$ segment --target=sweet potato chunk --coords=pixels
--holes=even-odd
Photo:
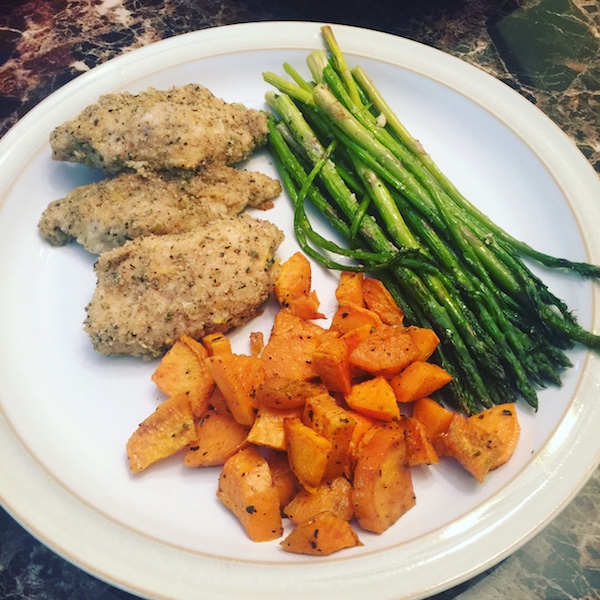
[[[407,461],[409,466],[439,464],[439,458],[435,449],[428,437],[425,427],[419,420],[414,417],[402,417],[399,423],[400,428],[404,430],[404,436],[406,444],[407,454]]]
[[[363,294],[364,300],[368,309],[376,313],[381,319],[383,323],[402,328],[404,319],[404,312],[396,303],[390,292],[380,280],[370,277],[365,277],[363,281]]]
[[[418,349],[418,353],[415,357],[414,361],[424,361],[428,360],[438,347],[440,340],[436,333],[431,329],[414,326],[410,326],[404,329],[404,330],[411,338],[413,342]]]
[[[230,340],[222,333],[212,333],[214,334],[209,334],[202,338],[202,344],[206,349],[209,356],[224,354],[231,354],[232,350]]]
[[[382,324],[380,317],[374,312],[360,306],[348,303],[340,304],[333,317],[331,322],[330,329],[334,331],[338,331],[342,335],[352,330],[367,324],[372,328],[376,328]]]
[[[485,431],[494,434],[501,441],[498,455],[491,468],[494,469],[506,463],[512,455],[517,445],[520,435],[520,425],[518,421],[515,405],[512,403],[507,403],[489,408],[484,411],[469,418],[469,420]]]
[[[362,545],[356,533],[347,521],[331,513],[323,512],[313,518],[298,525],[280,544],[283,549],[289,552],[318,556],[326,556],[342,549]]]
[[[272,408],[281,409],[299,408],[303,407],[307,399],[313,396],[321,394],[327,390],[321,385],[307,381],[291,379],[286,377],[273,377],[264,381],[257,389],[255,398],[256,402],[259,406],[267,406]]]
[[[416,504],[410,470],[407,465],[406,448],[403,432],[397,428],[388,428],[380,427],[360,450],[354,473],[353,501],[355,514],[359,524],[367,531],[382,533]]]
[[[363,274],[361,273],[346,271],[341,272],[337,288],[335,294],[337,300],[340,305],[345,304],[350,304],[361,307],[365,306],[362,287],[363,281]]]
[[[285,419],[284,424],[288,456],[291,468],[302,485],[310,491],[314,490],[322,481],[327,467],[329,455],[332,448],[331,442],[306,425],[299,419]]]
[[[421,422],[425,428],[428,437],[430,441],[434,442],[440,434],[445,433],[448,429],[454,413],[447,409],[431,398],[424,398],[416,400],[413,404],[413,416]]]
[[[303,412],[303,408],[279,409],[272,408],[264,405],[259,407],[257,415],[248,435],[248,441],[253,444],[278,450],[283,451],[287,450],[284,426],[285,418],[300,418]]]
[[[351,392],[345,396],[346,401],[351,408],[356,411],[378,420],[387,421],[391,421],[400,417],[400,410],[394,393],[388,381],[383,376],[379,376],[353,385]]]
[[[354,512],[352,501],[352,484],[343,476],[319,485],[312,493],[302,488],[284,508],[284,513],[293,523],[297,525],[312,518],[323,511],[331,512],[347,521],[353,520]]]
[[[195,440],[188,445],[187,452],[184,459],[185,466],[192,467],[209,467],[222,465],[232,456],[248,444],[247,439],[249,427],[241,425],[236,421],[230,413],[222,414],[209,409],[197,422]]]
[[[253,447],[248,447],[240,451],[227,460],[220,475],[217,492],[217,497],[237,518],[250,538],[256,542],[273,540],[281,536],[283,532],[278,492],[273,483],[271,474],[267,460]]]
[[[354,348],[349,357],[349,363],[371,374],[391,377],[408,366],[414,359],[417,353],[417,349],[409,335],[400,330],[387,326],[376,328],[374,332]]]
[[[416,361],[409,365],[399,373],[390,379],[390,383],[398,401],[403,403],[412,402],[418,399],[430,396],[434,392],[441,388],[452,380],[452,376],[445,370],[434,363],[420,361]]]
[[[193,441],[196,435],[193,416],[187,393],[183,393],[167,399],[160,404],[154,412],[143,421],[129,439],[126,446],[131,472],[136,473],[143,471],[152,464],[160,460],[171,456]]]
[[[274,285],[274,294],[280,306],[286,307],[290,301],[310,292],[312,276],[310,263],[304,254],[297,252],[281,264],[279,272]]]
[[[267,454],[266,458],[270,468],[273,482],[278,492],[281,511],[290,503],[302,488],[296,476],[291,469],[286,452],[272,451]]]
[[[339,392],[346,394],[350,392],[352,384],[352,373],[350,364],[348,359],[349,355],[348,347],[345,341],[340,337],[323,336],[320,344],[313,354],[312,360],[320,379],[325,387],[330,391]]]

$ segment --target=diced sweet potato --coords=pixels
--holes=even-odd
[[[425,428],[428,437],[433,443],[439,435],[447,431],[454,414],[453,412],[445,408],[432,398],[424,398],[416,400],[413,404],[413,416],[421,422]]]
[[[352,381],[352,373],[350,364],[348,359],[349,355],[348,347],[346,343],[342,338],[329,336],[323,336],[320,344],[313,354],[312,360],[319,377],[323,384],[328,390],[340,392],[346,394],[350,392]]]
[[[506,463],[513,454],[518,442],[520,435],[520,426],[517,415],[515,406],[512,402],[500,405],[494,406],[478,414],[472,416],[468,419],[482,429],[497,436],[501,443],[498,456],[492,465],[491,469],[494,469]]]
[[[297,380],[284,377],[273,377],[264,381],[257,389],[255,398],[257,405],[280,409],[299,408],[303,407],[307,399],[313,396],[318,395],[326,391],[322,385],[302,380]]]
[[[411,337],[402,331],[388,326],[384,326],[376,329],[373,333],[354,348],[349,357],[349,363],[371,374],[390,377],[407,367],[414,359],[417,353],[417,349],[413,343]]]
[[[213,334],[209,334],[202,338],[202,343],[210,356],[225,354],[232,354],[231,342],[223,333],[213,333]]]
[[[212,409],[220,414],[227,415],[231,416],[231,412],[223,395],[220,389],[216,385],[209,399],[208,405],[209,403],[208,409]]]
[[[260,357],[265,344],[264,339],[264,334],[261,332],[251,332],[249,338],[251,355],[256,357]]]
[[[313,354],[320,342],[320,338],[324,334],[325,330],[319,326],[309,321],[305,321],[283,309],[281,309],[275,318],[274,326],[269,340],[265,347],[261,356],[268,378],[279,377],[286,377],[290,379],[305,380],[315,379],[318,375],[312,361]]]
[[[414,417],[402,417],[399,423],[400,428],[404,430],[404,434],[407,452],[407,461],[409,466],[439,464],[439,458],[435,449],[428,437],[425,427],[419,420]]]
[[[188,445],[184,461],[185,466],[192,467],[204,467],[221,466],[232,456],[248,444],[247,439],[249,427],[239,424],[230,413],[224,414],[219,413],[214,410],[209,410],[196,422],[196,439]]]
[[[414,360],[418,361],[424,361],[428,360],[438,347],[440,340],[436,333],[432,329],[414,326],[408,326],[404,331],[411,336],[412,341],[418,349],[418,353]]]
[[[265,379],[265,368],[260,358],[236,354],[217,354],[207,359],[206,363],[208,369],[222,393],[233,416],[240,424],[250,426],[254,423],[257,408],[254,398],[257,389]]]
[[[341,271],[339,281],[335,294],[337,300],[339,304],[352,304],[356,306],[363,307],[365,306],[362,288],[363,278],[363,274],[361,273],[346,271]]]
[[[217,492],[217,497],[237,518],[251,539],[258,542],[272,540],[281,536],[283,532],[279,498],[277,490],[273,483],[267,460],[253,447],[251,446],[240,451],[227,460],[220,475]]]
[[[286,307],[290,301],[310,292],[312,275],[310,263],[304,254],[298,251],[281,264],[279,272],[274,285],[274,293],[275,297],[281,306]]]
[[[354,304],[345,303],[339,306],[332,318],[330,329],[338,332],[342,335],[364,325],[369,325],[372,329],[380,326],[382,322],[378,315],[372,311]]]
[[[283,513],[284,507],[288,505],[302,488],[296,476],[293,472],[289,464],[287,453],[276,451],[271,451],[265,456],[269,465],[273,482],[278,492],[280,503],[280,507]]]
[[[299,419],[285,419],[284,424],[289,464],[293,471],[302,485],[310,491],[316,489],[323,479],[327,467],[329,454],[332,448],[331,442],[306,425]]]
[[[307,399],[304,409],[302,419],[304,423],[331,442],[331,449],[329,453],[325,472],[323,477],[325,481],[330,481],[342,475],[345,469],[345,458],[350,442],[355,424],[354,419],[344,408],[340,407],[330,395],[326,393]]]
[[[398,327],[403,327],[404,311],[398,306],[390,292],[380,280],[370,277],[365,277],[363,281],[363,294],[364,300],[368,309],[376,313],[381,319],[383,323]]]
[[[349,523],[343,519],[331,513],[324,512],[297,526],[280,544],[283,549],[288,552],[318,556],[326,556],[345,548],[363,545]]]
[[[324,319],[325,315],[319,311],[320,306],[320,302],[318,298],[317,293],[313,290],[296,298],[289,300],[286,305],[287,309],[293,314],[304,320],[309,320]]]
[[[382,375],[353,385],[351,392],[345,396],[346,401],[349,407],[358,412],[378,420],[387,421],[391,421],[400,417],[400,410],[394,393],[388,381]]]
[[[136,473],[143,471],[152,464],[160,460],[168,457],[183,449],[188,444],[194,440],[196,434],[193,415],[187,393],[183,393],[167,399],[160,404],[155,411],[143,421],[125,444],[131,472]]]
[[[355,423],[345,459],[345,468],[344,472],[347,478],[352,480],[355,466],[359,451],[360,445],[364,436],[378,421],[373,418],[353,410],[348,411]]]
[[[253,444],[278,450],[283,451],[287,450],[284,426],[284,420],[287,418],[301,418],[303,410],[302,407],[298,408],[284,409],[276,409],[265,405],[259,406],[257,415],[248,435],[248,441]]]
[[[366,339],[372,334],[375,329],[373,325],[367,323],[351,330],[343,334],[341,338],[346,344],[348,348],[348,352],[351,353],[360,343]]]
[[[348,521],[353,520],[354,512],[352,501],[352,484],[343,476],[319,485],[312,493],[305,489],[300,490],[284,509],[284,514],[296,525],[306,521],[324,511],[330,512]]]
[[[495,435],[480,428],[461,414],[454,413],[447,432],[436,438],[435,447],[439,454],[456,459],[462,467],[470,473],[481,483],[494,464],[500,452],[500,441]]]
[[[418,399],[427,397],[451,381],[452,377],[448,372],[438,365],[434,363],[420,361],[413,362],[396,375],[389,380],[398,402],[412,402]]]
[[[360,450],[354,473],[352,498],[356,517],[361,527],[368,531],[382,533],[416,504],[410,470],[407,465],[406,448],[403,432],[397,428],[381,428],[377,430]]]

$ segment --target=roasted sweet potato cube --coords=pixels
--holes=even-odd
[[[273,482],[277,489],[280,502],[280,507],[283,513],[283,508],[289,504],[302,488],[296,476],[293,472],[289,464],[287,453],[278,451],[271,451],[266,454],[266,458],[270,468]]]
[[[312,493],[305,489],[300,490],[284,509],[284,513],[293,523],[297,525],[312,518],[323,511],[331,512],[347,521],[353,520],[354,514],[352,499],[352,485],[345,477],[341,476],[329,482],[322,483]]]
[[[363,283],[363,294],[364,300],[368,309],[376,313],[381,319],[383,323],[402,328],[404,319],[404,312],[397,304],[392,295],[382,281],[371,277],[365,277]]]
[[[452,376],[448,372],[438,365],[434,363],[419,361],[412,363],[396,375],[390,379],[390,383],[398,401],[403,403],[412,402],[418,399],[427,397],[434,393],[452,380]]]
[[[376,329],[373,333],[354,348],[349,357],[349,362],[356,367],[375,375],[393,376],[408,366],[414,359],[417,353],[417,349],[409,335],[403,332],[403,330],[387,326],[383,326]]]
[[[289,300],[286,304],[286,308],[293,314],[304,320],[311,320],[324,319],[325,315],[319,311],[320,306],[320,302],[316,292],[313,290],[310,292]]]
[[[251,332],[249,337],[250,347],[250,352],[252,356],[260,357],[265,344],[264,339],[264,334],[261,332]]]
[[[315,379],[318,375],[312,361],[313,354],[320,342],[320,338],[326,330],[310,321],[305,321],[294,315],[284,308],[277,313],[270,338],[263,351],[261,357],[265,367],[267,378],[280,377],[286,377],[290,379],[305,380]]]
[[[272,540],[282,536],[283,530],[278,492],[273,482],[268,462],[253,446],[240,450],[240,451],[227,460],[220,475],[217,492],[217,497],[237,518],[250,538],[257,542]]]
[[[257,389],[265,379],[265,368],[260,358],[237,354],[217,354],[207,359],[206,363],[208,369],[222,393],[233,416],[240,424],[250,426],[254,423],[257,408],[254,398]]]
[[[349,355],[348,347],[345,341],[340,337],[323,336],[320,344],[313,354],[312,360],[319,377],[323,384],[328,390],[340,392],[346,394],[350,392],[352,381],[352,373],[350,364],[348,359]]]
[[[360,445],[365,435],[378,421],[373,418],[353,410],[348,410],[355,423],[352,433],[351,439],[346,453],[345,462],[345,468],[344,472],[346,477],[352,481],[355,466],[359,451]]]
[[[434,442],[439,435],[447,431],[454,414],[453,412],[445,408],[432,398],[423,398],[416,400],[413,404],[413,416],[420,421],[423,425],[430,441]]]
[[[181,450],[194,440],[196,434],[193,415],[187,393],[183,393],[167,399],[160,404],[155,411],[143,421],[125,444],[131,472],[136,473],[141,472],[154,463],[170,456]]]
[[[351,392],[344,397],[349,407],[358,412],[378,420],[387,421],[391,421],[400,418],[400,410],[396,398],[388,380],[381,376],[363,381],[352,386]]]
[[[308,399],[305,405],[302,419],[305,424],[330,441],[331,445],[324,477],[324,481],[330,481],[340,476],[344,473],[346,462],[346,457],[355,424],[354,420],[348,411],[338,405],[330,395],[326,393]]]
[[[274,293],[275,297],[281,306],[285,307],[292,300],[310,292],[312,275],[310,262],[305,255],[300,252],[297,252],[281,264],[279,272],[274,285]]]
[[[416,504],[410,469],[407,464],[406,445],[402,429],[381,427],[372,435],[367,443],[361,447],[355,469],[352,495],[355,515],[362,529],[381,534]]]
[[[411,338],[413,342],[418,349],[418,353],[415,358],[416,361],[424,361],[428,360],[438,347],[440,340],[436,333],[432,329],[414,326],[409,326],[404,330]]]
[[[193,413],[196,418],[200,417],[208,407],[208,400],[216,384],[205,365],[205,360],[208,355],[204,347],[198,342],[188,336],[182,336],[175,343],[168,352],[164,355],[152,376],[152,380],[162,392],[171,397],[184,393],[188,393]]]
[[[303,412],[303,408],[277,409],[262,405],[264,406],[259,406],[257,415],[248,435],[248,441],[253,444],[278,450],[283,451],[287,450],[284,426],[284,420],[287,418],[300,418]]]
[[[419,420],[414,417],[402,417],[399,423],[400,428],[404,429],[404,434],[407,452],[407,461],[409,466],[439,464],[439,458],[435,449],[428,437],[425,427]]]
[[[436,440],[435,446],[438,453],[456,459],[460,465],[477,479],[481,484],[494,464],[500,452],[501,442],[495,434],[487,432],[476,425],[463,415],[455,413],[445,434],[440,435]]]
[[[239,424],[230,413],[222,414],[214,410],[209,410],[196,422],[196,433],[195,440],[188,445],[184,461],[185,466],[192,467],[204,467],[221,466],[232,456],[248,444],[247,439],[250,427]]]
[[[380,317],[374,312],[360,306],[348,303],[338,305],[339,306],[332,318],[330,329],[334,331],[338,331],[342,335],[364,325],[368,325],[372,328],[376,328],[382,324]]]
[[[520,435],[520,427],[515,406],[513,403],[506,403],[489,408],[478,414],[471,416],[469,420],[485,431],[495,435],[501,442],[498,455],[491,468],[494,469],[506,463],[513,454],[518,442]]]
[[[299,408],[303,407],[307,399],[313,396],[321,394],[327,390],[322,385],[308,381],[292,379],[285,377],[272,377],[264,381],[257,389],[255,398],[256,402],[259,406],[268,406],[272,408],[281,409]]]
[[[306,425],[299,419],[286,419],[284,423],[288,457],[291,468],[302,485],[310,491],[314,490],[322,481],[327,467],[329,455],[332,448],[331,442]]]
[[[208,409],[211,409],[221,414],[227,415],[231,415],[231,412],[223,395],[220,389],[216,385],[209,399],[208,405],[209,403]]]
[[[351,353],[360,343],[366,339],[372,334],[375,329],[373,325],[369,324],[364,324],[345,333],[340,337],[346,344],[348,348],[348,352]]]
[[[339,281],[335,294],[337,300],[339,304],[352,304],[356,306],[363,307],[365,306],[362,288],[363,278],[363,274],[361,273],[346,271],[341,271]]]
[[[343,549],[363,545],[360,541],[357,534],[347,521],[331,513],[323,512],[313,518],[298,525],[280,544],[283,549],[288,552],[317,556],[326,556]]]
[[[224,333],[214,333],[206,335],[202,339],[202,344],[206,349],[209,356],[224,354],[231,354],[232,352],[231,343]]]

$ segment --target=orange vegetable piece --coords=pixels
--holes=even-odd
[[[501,442],[499,453],[491,468],[494,469],[506,463],[513,454],[519,440],[521,428],[517,416],[515,405],[512,402],[500,405],[494,406],[478,414],[469,417],[469,420],[485,431],[493,434],[498,437]]]
[[[238,423],[249,426],[253,424],[257,408],[254,399],[256,391],[265,378],[265,368],[260,358],[236,354],[219,354],[208,358],[206,362],[208,369],[222,393],[232,414]]]
[[[344,303],[339,305],[332,318],[330,329],[334,331],[338,331],[342,335],[364,325],[370,325],[372,329],[380,326],[382,322],[379,316],[374,312],[360,306],[348,303]]]
[[[302,485],[310,491],[315,490],[322,481],[327,467],[329,454],[332,448],[331,442],[306,425],[299,419],[292,418],[284,421],[288,458],[292,470]]]
[[[381,318],[382,322],[393,326],[402,327],[404,319],[404,311],[399,307],[391,294],[384,284],[380,280],[370,277],[365,277],[363,281],[363,295],[367,308],[376,313]]]
[[[398,401],[405,403],[429,396],[434,392],[441,388],[452,380],[452,376],[440,366],[434,363],[417,361],[412,363],[399,373],[390,379],[390,383]]]
[[[369,337],[364,340],[350,353],[349,362],[356,367],[373,374],[390,377],[407,367],[415,358],[417,349],[410,336],[395,328],[384,326],[375,330]]]
[[[419,420],[414,417],[402,417],[399,423],[400,428],[404,430],[404,436],[406,444],[407,454],[407,461],[409,466],[439,464],[439,458],[432,443],[427,436],[427,432],[424,426]]]
[[[345,399],[351,409],[375,419],[386,421],[391,421],[400,418],[400,410],[394,393],[388,381],[382,376],[378,376],[374,378],[366,380],[360,383],[353,385],[351,392],[345,396]]]
[[[253,444],[271,448],[275,450],[285,451],[287,448],[284,427],[284,420],[287,418],[300,418],[302,414],[302,408],[278,409],[263,405],[258,407],[258,412],[248,435],[248,441]]]
[[[349,354],[363,341],[373,333],[375,329],[373,325],[367,323],[351,330],[343,334],[340,338],[346,343]]]
[[[195,440],[188,445],[183,465],[190,467],[209,467],[222,465],[232,456],[247,445],[248,427],[239,424],[230,413],[222,414],[209,409],[197,423]]]
[[[437,348],[440,342],[440,340],[436,333],[431,329],[413,326],[409,326],[403,330],[408,334],[409,334],[413,342],[417,347],[419,351],[415,358],[416,361],[424,361],[428,360]]]
[[[306,256],[300,252],[296,252],[284,262],[282,264],[274,286],[274,293],[275,297],[281,306],[286,307],[290,301],[310,292],[311,288],[311,266]]]
[[[399,428],[377,428],[377,430],[360,450],[354,473],[352,498],[356,517],[360,526],[369,532],[382,533],[416,504],[410,469],[407,465],[406,446],[403,433]]]
[[[280,377],[286,377],[290,379],[305,380],[315,379],[318,374],[312,362],[312,357],[320,342],[320,338],[327,330],[309,321],[305,321],[283,309],[276,314],[273,330],[270,338],[263,351],[261,358],[265,367],[267,378]]]
[[[302,488],[297,478],[290,467],[286,452],[272,451],[267,454],[266,458],[270,468],[273,483],[277,489],[282,513],[284,507],[291,502],[296,495]]]
[[[250,345],[250,351],[252,356],[260,357],[265,344],[264,340],[264,336],[262,332],[251,332],[249,337]]]
[[[278,492],[273,482],[268,462],[253,446],[241,450],[226,461],[220,476],[217,491],[217,497],[238,519],[248,535],[254,542],[267,541],[275,539],[281,536],[283,532]]]
[[[361,273],[346,271],[341,271],[339,281],[335,294],[337,300],[339,304],[352,304],[356,306],[363,307],[365,306],[363,295],[363,274]]]
[[[352,499],[352,484],[343,476],[337,478],[330,482],[323,483],[311,492],[302,488],[284,509],[284,514],[289,518],[291,522],[297,525],[325,511],[330,512],[347,521],[353,520],[354,514]]]
[[[345,394],[349,393],[352,385],[352,373],[350,364],[348,359],[349,353],[346,343],[342,338],[329,336],[323,336],[320,344],[313,354],[312,360],[319,377],[323,384],[328,390],[340,392]]]
[[[188,394],[183,393],[167,399],[160,404],[155,411],[142,422],[126,443],[126,449],[131,472],[136,473],[143,471],[153,463],[173,455],[195,439],[196,432]]]
[[[296,298],[289,300],[286,304],[287,309],[293,314],[304,320],[309,320],[324,319],[325,315],[319,311],[320,302],[315,291],[311,291]]]
[[[348,522],[332,513],[322,512],[313,518],[298,525],[280,544],[283,549],[288,552],[317,556],[326,556],[342,549],[362,545],[356,533]]]
[[[223,395],[220,389],[216,385],[208,402],[209,406],[208,408],[214,410],[220,414],[227,415],[231,415],[231,412]]]
[[[453,412],[445,408],[432,398],[423,398],[416,400],[413,404],[413,416],[421,422],[425,428],[428,438],[433,442],[442,434],[447,431],[454,414]]]
[[[230,341],[223,333],[215,333],[206,335],[202,339],[202,343],[206,349],[209,356],[224,354],[231,354],[232,350]]]
[[[280,409],[299,408],[303,407],[307,399],[313,396],[321,394],[326,391],[322,385],[307,381],[291,379],[286,377],[273,377],[266,380],[258,387],[255,397],[256,403],[260,406],[268,406],[272,408]]]

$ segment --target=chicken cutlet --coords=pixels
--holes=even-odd
[[[149,89],[138,94],[126,92],[103,95],[96,103],[87,107],[76,117],[59,126],[51,133],[50,142],[53,159],[81,163],[113,173],[129,170],[197,169],[210,162],[220,162],[230,165],[245,160],[256,148],[266,144],[268,129],[266,115],[260,111],[222,100],[205,87],[193,83],[165,90]]]
[[[97,254],[123,245],[126,241],[145,235],[160,235],[190,231],[217,219],[238,214],[246,207],[269,208],[272,202],[281,192],[281,183],[263,174],[215,164],[197,173],[146,173],[124,173],[110,179],[77,188],[65,197],[50,203],[39,221],[40,234],[51,244],[59,246],[75,240],[91,252]]]
[[[278,269],[275,252],[283,240],[283,234],[274,224],[243,214],[237,217],[224,218],[188,233],[141,237],[127,242],[121,247],[101,254],[95,266],[97,285],[90,303],[86,309],[87,314],[84,327],[97,351],[103,355],[122,354],[152,358],[162,355],[183,334],[199,339],[210,332],[225,332],[246,322],[256,315],[272,290]]]

